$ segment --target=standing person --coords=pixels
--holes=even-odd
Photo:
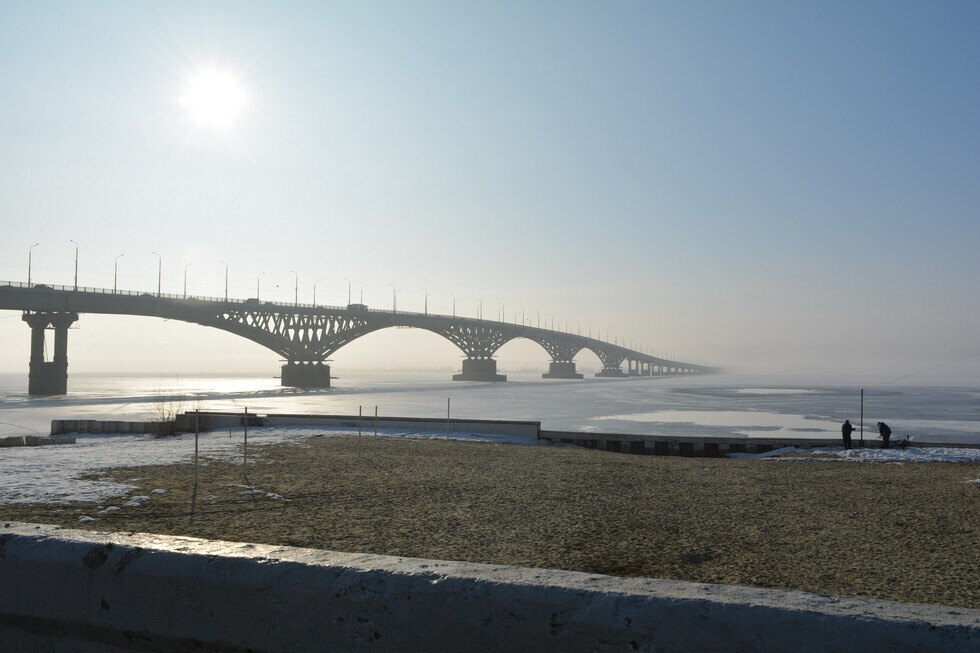
[[[887,449],[889,446],[889,440],[891,433],[891,428],[885,423],[880,421],[876,424],[878,425],[879,435],[883,441],[882,448]]]
[[[855,430],[849,421],[850,420],[845,420],[842,426],[841,430],[845,449],[852,449],[851,440],[851,433]]]

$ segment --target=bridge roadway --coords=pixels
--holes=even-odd
[[[440,335],[457,345],[465,354],[461,373],[454,375],[453,380],[484,381],[505,381],[507,376],[497,373],[494,355],[501,346],[516,338],[526,338],[539,344],[553,360],[543,378],[584,378],[575,369],[574,357],[585,348],[597,354],[603,365],[596,377],[645,376],[712,372],[712,368],[655,357],[601,340],[555,330],[474,318],[370,309],[357,305],[343,307],[266,302],[255,299],[224,299],[72,287],[0,282],[0,310],[24,311],[23,319],[32,328],[29,388],[30,394],[63,394],[67,392],[67,329],[83,313],[91,313],[159,317],[221,329],[251,340],[276,352],[286,361],[281,376],[282,385],[296,387],[330,387],[329,357],[343,346],[363,336],[385,328],[404,327],[424,329]],[[53,360],[45,361],[45,330],[54,330]],[[622,370],[623,362],[628,362],[628,372]]]

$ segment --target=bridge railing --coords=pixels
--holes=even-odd
[[[190,300],[236,304],[253,304],[260,301],[254,298],[246,299],[217,297],[170,293],[161,293],[146,291],[139,291],[78,286],[69,286],[53,284],[31,283],[7,281],[0,281],[0,286],[14,287],[37,290],[49,289],[64,292],[72,292],[103,295],[111,295],[180,300]],[[329,306],[321,304],[316,305],[299,303],[267,302],[258,302],[262,304],[273,304],[277,306],[294,306],[308,308],[332,308],[341,309],[346,308],[341,306]]]

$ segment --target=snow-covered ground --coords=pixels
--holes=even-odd
[[[194,453],[194,435],[188,434],[167,438],[138,435],[81,435],[76,436],[76,444],[38,447],[16,447],[0,449],[0,503],[14,503],[86,501],[97,504],[126,494],[140,487],[139,478],[82,480],[81,476],[111,468],[184,462],[191,461]],[[811,459],[901,463],[918,462],[980,462],[980,449],[972,448],[911,447],[903,449],[853,449],[846,452],[841,446],[815,449]],[[249,444],[263,444],[296,441],[312,437],[361,437],[367,444],[374,436],[371,431],[358,436],[355,429],[324,427],[276,427],[249,429]],[[199,452],[204,457],[240,461],[243,433],[237,429],[232,432],[215,431],[199,436]],[[531,445],[538,443],[524,438],[495,435],[415,431],[411,430],[383,430],[378,436],[435,439],[455,439]],[[770,458],[797,450],[786,448],[762,454],[736,454],[741,457]]]
[[[194,435],[188,434],[165,438],[140,435],[108,435],[76,434],[76,445],[0,448],[0,503],[17,503],[87,501],[96,503],[125,494],[137,488],[138,478],[111,480],[107,478],[83,480],[80,476],[110,468],[186,462],[194,458]],[[250,445],[294,441],[317,436],[337,436],[358,437],[357,431],[344,428],[316,427],[278,427],[249,429],[248,440]],[[212,431],[201,435],[198,443],[200,455],[211,458],[240,460],[243,435],[239,429],[233,432]],[[485,441],[503,443],[537,444],[525,438],[496,435],[456,433],[451,435],[452,439]],[[405,430],[384,430],[378,436],[435,439],[448,439],[446,432],[424,432]],[[360,437],[367,442],[374,437],[373,432],[367,430]]]

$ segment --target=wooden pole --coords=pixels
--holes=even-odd
[[[860,410],[860,439],[861,447],[864,448],[863,428],[864,406],[864,390],[862,387],[861,391]]]
[[[243,475],[247,480],[247,448],[248,426],[248,410],[245,406],[244,413],[244,424],[243,428],[244,430],[243,453]]]
[[[199,410],[195,410],[195,418],[194,423],[195,429],[194,468],[194,479],[192,497],[192,505],[190,519],[190,523],[193,524],[196,510],[196,502],[198,490],[199,476]]]

